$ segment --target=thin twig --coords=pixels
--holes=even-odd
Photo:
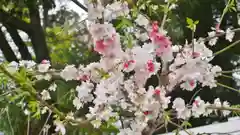
[[[214,38],[219,37],[226,35],[226,32],[220,32],[222,33],[218,33],[214,36],[210,37],[206,37],[204,40],[204,42],[206,42]],[[236,32],[240,31],[240,28],[237,28],[230,31],[231,32]]]
[[[189,104],[191,104],[195,97],[202,89],[202,88],[198,90],[194,93],[189,102]]]
[[[240,91],[240,90],[234,88],[221,83],[217,82],[216,84],[222,87],[235,91],[239,93]]]
[[[173,125],[177,127],[185,132],[189,135],[193,135],[190,133],[185,129],[181,126],[174,122],[170,120],[168,122]]]
[[[29,134],[30,132],[30,114],[28,114],[28,120],[27,131],[27,135],[31,135]]]
[[[77,0],[71,0],[72,2],[82,9],[86,12],[88,12],[88,9],[82,4]]]
[[[226,110],[234,112],[240,112],[240,108],[226,107],[218,107],[211,105],[209,106],[207,106],[206,109],[219,110]]]
[[[164,127],[166,125],[164,124],[160,125],[157,129],[155,129],[154,133],[158,131]]]
[[[9,125],[11,129],[12,135],[14,135],[14,130],[12,126],[11,121],[9,114],[9,107],[7,105],[7,110],[6,110],[8,122],[9,122]]]
[[[214,55],[215,56],[220,54],[226,51],[231,48],[240,43],[240,40],[238,40],[228,46],[219,51],[215,52]]]
[[[223,71],[219,73],[225,73],[225,74],[229,73],[240,72],[240,69],[233,69],[235,70]]]
[[[219,22],[219,24],[218,22],[219,28],[221,24],[226,13],[227,13],[228,7],[230,4],[231,0],[228,0],[228,2],[224,9]]]
[[[164,12],[163,20],[162,20],[160,28],[161,28],[162,31],[164,28],[165,23],[167,19],[168,12],[168,9],[167,10],[167,11]],[[170,3],[170,1],[168,1],[167,5],[167,9],[168,7],[169,9]]]
[[[233,79],[235,79],[231,76],[230,76],[222,74],[221,76],[226,78]]]
[[[13,90],[6,92],[0,95],[0,97],[5,96],[12,93],[18,91],[16,90]]]
[[[194,35],[195,31],[193,29],[192,31],[192,48],[193,46],[192,50],[193,48],[192,52],[194,53],[195,52],[194,48],[195,50],[194,41]]]
[[[50,111],[46,120],[41,130],[38,135],[42,135],[41,134],[45,127],[52,113],[51,111]]]

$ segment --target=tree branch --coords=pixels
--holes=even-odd
[[[215,56],[220,54],[230,49],[236,45],[238,45],[240,42],[240,40],[238,40],[228,46],[224,48],[223,49],[218,51],[213,54]]]
[[[44,31],[41,25],[40,15],[37,6],[33,3],[29,3],[28,7],[29,9],[29,14],[31,22],[30,23],[32,29],[32,33],[28,35],[31,39],[31,40],[34,50],[36,57],[36,62],[39,63],[43,60],[50,60],[49,51],[47,47],[47,45]]]
[[[17,30],[13,28],[8,25],[4,25],[12,38],[14,42],[18,48],[21,55],[21,58],[24,60],[32,60],[32,57],[27,47],[21,38]]]
[[[88,9],[82,4],[77,0],[70,0],[74,3],[86,12],[88,12]]]
[[[24,31],[29,34],[31,32],[31,28],[29,24],[30,23],[27,23],[20,19],[16,17],[15,17],[8,13],[0,9],[0,22],[3,24],[7,24],[11,26],[12,27],[16,27],[14,28],[19,29],[23,31]]]
[[[0,47],[0,49],[4,55],[6,60],[10,62],[14,61],[18,62],[18,60],[12,49],[9,44],[5,37],[3,32],[2,32],[0,28],[0,44],[1,42]]]
[[[207,106],[206,109],[220,110],[226,110],[234,112],[240,112],[240,108],[226,107],[218,107],[210,105],[211,106]]]

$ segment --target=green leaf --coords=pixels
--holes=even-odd
[[[186,128],[188,127],[192,127],[191,123],[187,122],[189,121],[184,121],[181,125]]]
[[[188,25],[193,25],[194,23],[194,22],[190,17],[189,19],[187,16],[186,21]]]
[[[196,20],[194,23],[196,26],[199,22],[199,20]]]
[[[27,92],[21,92],[23,93],[18,93],[18,94],[10,98],[10,101],[14,102],[15,101],[23,97],[31,95]]]

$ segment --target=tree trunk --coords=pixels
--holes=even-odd
[[[5,37],[3,32],[2,32],[0,28],[0,48],[2,52],[3,53],[6,60],[10,62],[14,61],[18,62],[18,60],[16,56],[12,50],[9,44],[8,43],[8,42]]]
[[[50,60],[49,51],[47,47],[46,41],[43,28],[42,28],[41,24],[40,17],[38,9],[36,5],[30,4],[29,6],[30,18],[31,22],[30,23],[32,30],[30,35],[28,36],[32,39],[31,40],[34,50],[36,57],[36,62],[39,63],[43,60],[46,59],[46,60]]]
[[[32,56],[31,56],[30,52],[29,52],[27,47],[21,38],[17,30],[8,25],[4,25],[12,38],[14,42],[18,48],[21,55],[21,58],[24,60],[32,60]]]

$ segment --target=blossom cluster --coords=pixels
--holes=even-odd
[[[129,14],[130,10],[126,2],[115,2],[104,7],[99,0],[90,2],[89,0],[86,4],[88,8],[89,24],[88,28],[92,38],[94,50],[101,55],[100,61],[92,63],[88,65],[68,65],[58,73],[66,81],[76,80],[82,83],[75,88],[77,94],[73,101],[74,107],[78,110],[83,108],[85,104],[90,103],[94,104],[88,108],[89,112],[85,115],[86,119],[90,121],[95,128],[100,128],[103,123],[113,119],[117,120],[113,123],[119,130],[119,135],[142,135],[149,125],[149,121],[155,121],[164,118],[165,110],[171,108],[170,104],[172,100],[172,108],[176,113],[177,119],[187,119],[191,117],[207,116],[216,110],[207,108],[210,106],[219,107],[230,107],[227,101],[222,102],[216,98],[213,104],[206,102],[199,97],[195,98],[193,102],[188,104],[181,98],[172,99],[168,94],[178,87],[188,91],[193,91],[197,85],[206,86],[212,88],[217,86],[217,82],[215,78],[221,75],[222,68],[209,62],[214,58],[213,52],[207,46],[202,38],[194,39],[192,43],[183,45],[173,45],[171,39],[157,21],[150,22],[144,15],[139,14],[134,21],[137,25],[133,27],[135,32],[133,45],[129,48],[124,46],[121,36],[110,22],[120,16],[131,18]],[[8,65],[8,71],[12,73],[17,71],[19,67],[24,67],[31,72],[35,67],[40,74],[34,77],[38,80],[44,79],[51,80],[53,70],[49,61],[45,60],[39,64],[29,61],[22,61],[18,64],[13,62]],[[57,86],[54,82],[48,89],[44,89],[41,93],[42,99],[46,101],[51,99],[49,92],[56,90]],[[209,45],[215,45],[218,39],[216,35],[225,32],[221,30],[214,30],[209,33]],[[146,87],[146,81],[153,76],[158,76],[159,82],[157,88],[152,85]],[[62,121],[56,120],[54,125],[57,125],[56,131],[61,131],[64,135],[66,132]],[[231,42],[234,34],[230,29],[226,29],[226,39]],[[146,30],[139,32],[138,25],[143,27]],[[230,111],[222,111],[224,116],[228,115]],[[130,113],[132,117],[125,117],[125,112]],[[143,45],[138,45],[139,41],[143,42]]]

